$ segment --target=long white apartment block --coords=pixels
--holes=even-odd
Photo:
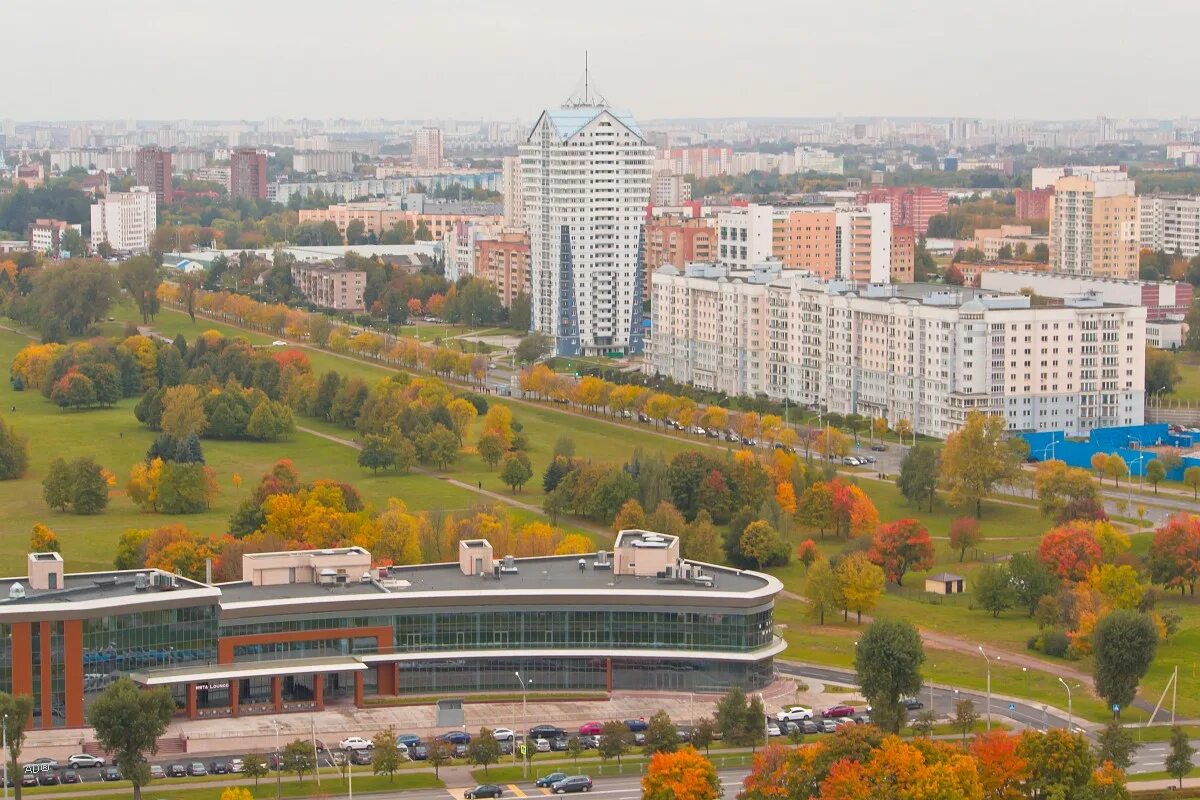
[[[730,395],[762,395],[825,411],[886,418],[891,426],[906,418],[919,433],[943,438],[961,426],[971,411],[1003,415],[1010,431],[1062,429],[1079,432],[1106,426],[1143,423],[1146,310],[1139,306],[1108,305],[1093,294],[1065,297],[1062,307],[1033,307],[1029,297],[928,284],[861,284],[820,278],[771,263],[744,270],[706,264],[659,268],[653,276],[653,332],[645,370]]]
[[[1139,196],[1140,240],[1141,248],[1173,254],[1177,252],[1188,259],[1200,255],[1200,196],[1156,194]]]

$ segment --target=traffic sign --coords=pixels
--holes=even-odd
[[[1008,707],[1010,711],[1011,710],[1015,710],[1017,708],[1016,707],[1015,703],[1010,703]]]

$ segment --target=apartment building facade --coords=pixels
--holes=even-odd
[[[365,309],[364,294],[366,283],[366,271],[348,268],[339,261],[328,263],[295,262],[291,267],[292,285],[310,302],[317,307],[336,310],[359,311]]]
[[[322,223],[328,221],[334,221],[344,237],[349,222],[357,220],[364,224],[364,235],[374,233],[378,238],[401,222],[406,222],[415,230],[422,221],[434,241],[442,240],[458,223],[500,226],[503,217],[494,214],[428,213],[404,210],[401,206],[385,201],[369,201],[332,205],[324,209],[302,209],[298,212],[300,222]]]
[[[892,242],[890,275],[891,281],[899,283],[910,283],[915,281],[915,263],[917,239],[915,230],[912,226],[902,225],[892,225]]]
[[[990,229],[975,229],[974,248],[982,252],[987,260],[994,261],[1000,258],[1000,251],[1007,246],[1011,252],[1010,258],[1022,258],[1026,255],[1032,255],[1035,248],[1041,244],[1050,244],[1048,235],[1033,234],[1031,226],[1026,225],[1002,225],[998,228]]]
[[[251,149],[239,149],[230,153],[230,195],[236,198],[267,199],[267,172],[266,155]]]
[[[893,225],[912,226],[919,236],[927,235],[930,219],[935,215],[948,213],[949,193],[944,191],[924,186],[913,187],[883,186],[875,186],[868,191],[859,194],[857,202],[861,204],[886,203],[891,206],[891,220]]]
[[[155,195],[157,204],[161,206],[171,203],[174,197],[173,186],[173,176],[172,153],[157,147],[147,147],[139,150],[137,155],[135,177],[137,184],[147,186]]]
[[[494,238],[476,241],[474,275],[485,280],[494,286],[504,308],[510,308],[514,299],[521,294],[528,296],[530,292],[530,244],[528,235],[522,232],[505,232]]]
[[[653,151],[630,112],[592,105],[576,105],[543,111],[520,150],[526,218],[531,234],[531,327],[552,338],[556,355],[638,353],[642,351],[641,302],[643,281],[645,216],[651,193]]]
[[[1125,173],[1105,170],[1091,171],[1076,167],[1072,174],[1059,178],[1055,183],[1051,206],[1049,237],[1050,263],[1054,271],[1079,276],[1132,279],[1138,276],[1138,259],[1141,242],[1139,232],[1139,206],[1134,184]]]
[[[1050,213],[1050,202],[1053,195],[1053,186],[1040,189],[1014,189],[1015,205],[1015,215],[1017,220],[1049,219]]]
[[[1136,305],[1146,308],[1147,320],[1163,320],[1181,317],[1187,314],[1195,299],[1195,288],[1188,282],[1128,280],[1104,278],[1082,278],[1047,272],[1034,272],[1012,269],[991,271],[980,276],[981,287],[986,290],[1017,293],[1028,289],[1045,298],[1061,298],[1084,292],[1096,293],[1106,303],[1120,305]]]
[[[432,127],[422,127],[413,133],[411,140],[412,158],[413,166],[418,169],[440,169],[445,165],[443,133],[440,128]]]
[[[505,156],[502,162],[503,206],[503,223],[506,228],[526,228],[523,178],[521,171],[521,161],[519,156]]]
[[[717,246],[717,235],[716,220],[711,217],[686,217],[676,214],[666,214],[647,223],[646,230],[645,268],[643,295],[648,299],[651,295],[651,276],[659,267],[670,264],[680,269],[688,262],[712,262],[716,260]]]
[[[44,254],[56,259],[62,255],[62,238],[68,229],[72,229],[77,233],[81,234],[81,225],[68,223],[62,220],[54,219],[39,218],[30,223],[27,230],[27,236],[30,250],[34,252]],[[74,257],[85,255],[82,253],[69,253]]]
[[[1200,254],[1200,196],[1156,194],[1138,197],[1139,210],[1140,244],[1142,249],[1160,251],[1170,254],[1178,252],[1185,258],[1193,258]]]
[[[134,186],[127,192],[111,192],[97,199],[90,211],[91,233],[90,237],[93,251],[106,242],[114,251],[122,253],[140,253],[148,250],[156,227],[157,202],[155,193],[145,186]]]
[[[1027,297],[924,284],[856,285],[847,281],[825,281],[766,264],[745,271],[712,265],[688,265],[683,271],[668,267],[655,273],[652,309],[654,329],[646,370],[703,388],[739,395],[760,395],[832,412],[910,421],[917,432],[943,438],[959,428],[972,410],[1003,416],[1010,431],[1062,429],[1081,432],[1100,427],[1144,422],[1145,308],[1105,304],[1095,296],[1075,295],[1054,308],[1033,307]]]

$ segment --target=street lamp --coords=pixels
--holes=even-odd
[[[1071,686],[1060,676],[1057,680],[1063,685],[1066,690],[1068,699],[1068,733],[1073,729],[1073,712]]]
[[[8,779],[9,775],[8,770],[9,764],[9,760],[7,748],[7,724],[8,714],[3,714],[3,744],[2,742],[4,763],[3,770],[4,794],[4,800],[8,800]]]
[[[522,723],[527,719],[526,713],[527,705],[527,683],[521,676],[517,670],[513,672],[521,686],[522,694]],[[524,767],[524,777],[528,779],[528,770],[529,760],[527,752],[525,758],[522,759]],[[514,752],[514,762],[516,757],[516,727],[514,724],[513,750]],[[530,745],[527,734],[524,742],[527,751]],[[532,683],[531,679],[528,683]]]
[[[991,697],[991,661],[982,646],[978,646],[978,650],[985,659],[987,666],[987,728],[990,732],[992,726]]]
[[[276,800],[279,800],[281,792],[282,756],[279,739],[279,724],[277,719],[271,721],[275,730],[275,758],[277,759],[276,768],[276,774],[277,778],[276,785]]]
[[[1027,698],[1029,695],[1029,690],[1028,667],[1023,666],[1022,669],[1024,680],[1026,695]]]

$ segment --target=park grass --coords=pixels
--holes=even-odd
[[[1166,395],[1166,401],[1200,402],[1200,353],[1185,351],[1178,351],[1171,354],[1179,369],[1181,379],[1172,392]]]

